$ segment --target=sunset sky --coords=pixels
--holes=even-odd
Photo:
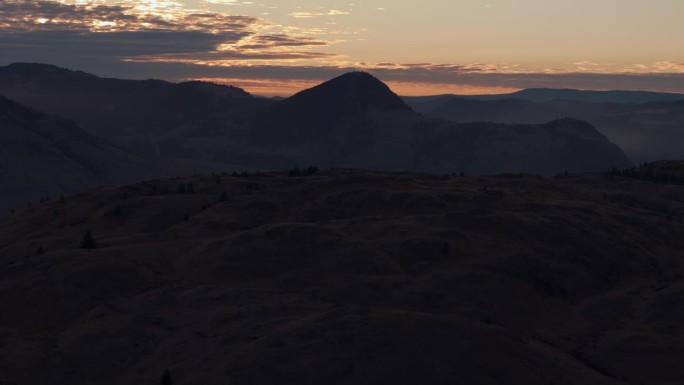
[[[631,89],[684,92],[684,0],[428,0],[414,1],[366,0],[359,2],[332,0],[304,1],[291,0],[263,1],[216,0],[78,0],[50,1],[0,0],[0,66],[19,61],[51,63],[100,75],[127,78],[160,78],[174,81],[200,79],[233,84],[262,95],[287,95],[352,69],[367,70],[390,84],[397,94],[409,95],[452,93],[499,93],[534,87],[597,89]]]

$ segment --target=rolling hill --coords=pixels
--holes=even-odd
[[[0,218],[0,384],[156,384],[166,369],[177,384],[443,384],[447,383],[533,385],[549,384],[662,385],[677,383],[684,375],[680,360],[684,352],[682,303],[684,186],[638,179],[665,174],[683,176],[684,164],[661,162],[633,171],[634,177],[580,174],[552,179],[518,174],[472,177],[335,169],[304,177],[290,177],[282,173],[202,176],[160,180],[88,191]],[[86,231],[93,236],[95,248],[81,248]]]
[[[201,170],[208,170],[207,166],[169,159],[141,157],[111,144],[84,131],[71,121],[47,115],[0,96],[0,212],[46,198],[74,192],[104,184],[118,184]]]

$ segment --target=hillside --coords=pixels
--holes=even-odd
[[[423,170],[437,170],[445,172],[452,170],[460,170],[472,174],[488,174],[504,172],[527,172],[550,176],[566,170],[572,172],[603,171],[613,168],[630,168],[632,164],[619,147],[611,143],[591,125],[585,122],[573,119],[560,119],[543,124],[450,123],[434,124],[418,124],[412,127],[413,134],[412,147],[415,155],[414,162]]]
[[[515,174],[480,177],[375,172],[337,169],[297,178],[275,173],[237,177],[225,175],[162,180],[93,190],[0,218],[0,384],[157,384],[167,368],[176,384],[446,384],[546,384],[667,385],[684,379],[680,358],[684,352],[683,274],[684,186],[615,176],[582,174],[551,179]],[[649,164],[645,174],[684,174],[682,163]],[[79,248],[87,230],[95,237],[96,249]],[[193,194],[178,194],[180,183],[186,192],[192,183]]]
[[[421,105],[418,111],[430,117],[462,122],[471,122],[488,121],[503,123],[540,124],[555,119],[570,117],[588,122],[593,125],[612,142],[616,143],[634,162],[638,163],[666,158],[675,159],[684,152],[684,100],[676,102],[665,101],[640,104],[631,104],[608,102],[593,102],[569,100],[558,100],[539,102],[520,99],[483,100],[463,98],[445,98],[431,105]]]
[[[527,125],[477,124],[453,124],[419,115],[408,106],[383,82],[367,73],[359,72],[348,73],[280,101],[256,98],[237,88],[198,82],[176,84],[155,80],[139,81],[100,78],[86,73],[40,64],[15,64],[0,68],[0,90],[35,108],[72,119],[89,132],[118,144],[132,152],[146,156],[169,156],[256,169],[280,170],[312,164],[324,167],[355,167],[398,171],[463,172],[473,173],[528,172],[549,175],[564,171],[604,171],[614,166],[622,169],[632,164],[617,147],[594,129],[577,120],[564,120],[562,134],[554,129],[557,123]]]
[[[83,131],[70,121],[49,116],[28,108],[4,98],[0,97],[0,170],[0,212],[19,205],[66,193],[71,193],[101,184],[129,182],[164,175],[161,171],[143,159],[110,145]]]
[[[206,141],[226,140],[245,127],[246,118],[251,112],[273,102],[268,100],[254,97],[239,88],[202,82],[171,83],[159,80],[129,80],[106,78],[45,64],[17,63],[0,68],[0,94],[49,114],[70,118],[88,132],[100,137],[117,142],[130,150],[146,154],[209,159],[196,153],[205,153],[210,151],[196,149],[206,145]]]
[[[99,185],[128,183],[148,179],[214,169],[216,165],[163,158],[151,158],[135,155],[106,141],[87,133],[71,121],[42,113],[0,96],[0,213],[46,198],[55,198],[63,194],[76,192]]]

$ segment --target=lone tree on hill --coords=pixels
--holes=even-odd
[[[87,231],[85,234],[81,243],[81,248],[86,249],[95,249],[97,245],[90,231]]]
[[[161,381],[161,385],[173,385],[173,382],[170,373],[168,369],[166,369],[163,374]]]

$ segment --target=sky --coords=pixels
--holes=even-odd
[[[533,87],[643,90],[684,93],[684,0],[366,0],[362,2],[335,0],[302,1],[177,0],[0,0],[0,66],[16,62],[41,62],[89,72],[101,76],[137,79],[158,78],[173,81],[204,80],[235,85],[257,94],[286,96],[351,70],[364,70],[376,75],[400,95],[505,93]]]

